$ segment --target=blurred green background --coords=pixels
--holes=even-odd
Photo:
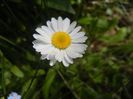
[[[23,99],[133,99],[133,37],[133,0],[0,0],[0,95],[0,99],[4,99],[13,91],[24,96]],[[89,39],[87,41],[88,48],[83,58],[74,60],[74,63],[67,68],[60,66],[60,73],[55,71],[56,66],[52,67],[48,66],[48,61],[40,60],[40,54],[36,52],[32,47],[33,36],[32,36],[35,32],[35,28],[43,24],[45,25],[45,22],[53,17],[58,18],[56,17],[61,16],[64,18],[69,17],[72,21],[76,20],[82,27]]]

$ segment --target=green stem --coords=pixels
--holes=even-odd
[[[69,84],[66,79],[65,79],[63,75],[59,70],[60,69],[56,69],[57,72],[64,82],[64,83],[72,93],[76,99],[80,99],[80,95],[79,97],[78,95]]]
[[[31,80],[31,81],[28,87],[22,96],[22,99],[26,99],[25,98],[29,91],[34,81],[37,76],[38,72],[38,70],[40,67],[40,65],[36,67],[36,70],[32,79]]]

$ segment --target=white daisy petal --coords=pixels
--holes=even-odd
[[[58,29],[59,31],[63,31],[63,26],[62,17],[58,17]]]
[[[54,48],[50,45],[46,45],[45,48],[46,49],[40,49],[41,54],[49,54],[53,49]],[[36,47],[36,49],[37,49],[37,48]],[[38,48],[38,50],[39,50],[39,49]]]
[[[66,50],[65,53],[64,58],[69,62],[67,63],[71,63],[72,65],[73,61],[72,58],[68,56]]]
[[[82,43],[86,41],[87,39],[87,37],[85,36],[80,38],[74,39],[72,39],[72,42],[75,43]]]
[[[52,54],[48,54],[47,56],[47,60],[51,60],[54,59],[54,55]]]
[[[66,32],[71,33],[71,31],[73,31],[77,23],[78,22],[73,21],[75,22],[72,22]]]
[[[70,25],[70,20],[67,18],[65,18],[63,22],[63,31],[66,32]]]
[[[67,67],[69,66],[69,64],[64,58],[62,61],[64,66]]]
[[[51,19],[52,26],[55,32],[59,31],[58,30],[57,25],[57,20],[54,18]]]
[[[51,31],[47,26],[41,26],[42,30],[48,35],[51,37],[52,33],[53,35],[53,31]]]
[[[49,51],[47,58],[48,60],[52,60],[55,59],[55,55],[56,55],[58,50],[56,48],[52,47]]]
[[[47,25],[49,29],[51,32],[52,35],[54,33],[54,29],[52,27],[52,23],[49,21],[47,21]]]
[[[41,52],[41,53],[45,51],[48,51],[46,50],[52,46],[49,45],[40,45],[36,46],[38,45],[33,45],[33,48],[35,48],[37,52]],[[47,54],[46,52],[45,54]]]
[[[64,50],[60,50],[60,53],[59,60],[57,61],[62,62],[63,62],[64,66],[68,67],[69,66],[69,62],[66,60],[65,55],[66,54]]]
[[[44,44],[48,44],[40,40],[35,40],[31,43],[33,43],[33,45]]]
[[[33,43],[33,46],[46,45],[50,44],[49,43],[45,43],[44,41],[39,40],[35,40],[31,43]]]
[[[33,37],[36,39],[41,41],[45,43],[51,43],[51,41],[49,37],[45,37],[38,34],[33,34]]]
[[[47,54],[43,55],[41,57],[42,60],[46,59],[47,55]]]
[[[77,39],[82,37],[86,34],[83,32],[80,32],[76,33],[73,37],[72,35],[72,39]]]
[[[56,60],[50,60],[50,66],[53,66],[56,62]]]
[[[33,34],[33,36],[36,40],[33,41],[33,49],[34,47],[36,51],[41,53],[41,59],[44,60],[46,59],[50,61],[49,65],[52,66],[58,61],[58,62],[62,62],[65,67],[67,67],[71,64],[73,64],[73,59],[81,57],[83,57],[83,53],[84,55],[86,48],[87,50],[87,46],[86,44],[82,44],[87,40],[87,36],[86,38],[85,33],[80,31],[81,30],[81,26],[78,26],[76,27],[77,22],[72,22],[70,25],[70,20],[67,18],[66,17],[63,21],[62,17],[58,17],[58,19],[52,18],[51,21],[48,21],[46,22],[47,26],[41,26],[41,28],[37,28],[36,31],[40,34]]]
[[[69,57],[74,58],[82,57],[83,55],[74,51],[70,46],[69,48],[65,50],[67,51]]]
[[[71,46],[71,49],[75,50],[75,52],[82,53],[84,53],[85,49],[86,51],[87,45],[83,44],[71,44],[70,48]]]
[[[60,62],[63,60],[64,54],[63,50],[58,50],[56,56],[55,54],[55,59],[56,59]]]
[[[36,30],[34,30],[43,36],[48,37],[48,34],[41,28],[36,28]]]
[[[79,26],[75,28],[70,34],[72,36],[74,36],[78,31],[79,33],[79,31],[81,28],[81,26]]]
[[[49,45],[43,44],[34,44],[33,47],[37,49],[43,49],[47,46]]]

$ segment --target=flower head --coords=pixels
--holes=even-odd
[[[14,92],[13,92],[10,94],[9,95],[7,99],[21,99],[21,96]]]
[[[58,19],[52,18],[51,21],[47,21],[46,26],[44,25],[40,27],[36,28],[36,32],[40,33],[38,34],[33,34],[33,37],[37,40],[33,41],[33,46],[36,50],[36,51],[41,53],[41,59],[45,59],[50,60],[50,65],[52,66],[57,62],[55,61],[61,62],[65,65],[63,66],[68,66],[73,63],[73,59],[80,57],[82,57],[87,47],[87,45],[83,44],[87,39],[84,32],[80,32],[81,26],[76,26],[77,23],[75,21],[71,23],[70,24],[70,20],[67,18],[66,17],[63,21],[62,17],[58,17]]]

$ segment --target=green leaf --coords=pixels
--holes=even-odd
[[[127,28],[122,28],[114,35],[110,35],[106,34],[102,36],[101,40],[107,43],[112,43],[110,44],[115,43],[122,41],[123,40],[124,40],[127,35]]]
[[[114,39],[114,41],[118,42],[124,40],[124,39],[127,35],[127,28],[121,28],[113,39]]]
[[[79,18],[79,23],[85,25],[91,24],[91,23],[93,19],[92,17],[88,16],[89,17],[84,17],[80,19]]]
[[[37,79],[34,79],[31,86],[30,85],[31,84],[31,79],[26,82],[25,83],[23,87],[22,88],[22,95],[26,94],[25,95],[24,99],[28,99],[32,97],[34,92],[35,92],[35,90],[37,83]],[[28,91],[28,95],[27,93],[24,93],[28,90]],[[29,85],[30,86],[30,88],[31,89],[27,89],[29,88]]]
[[[23,72],[16,66],[12,66],[11,69],[10,69],[13,74],[18,77],[23,78],[24,76]]]
[[[95,25],[99,28],[104,29],[108,27],[109,25],[109,21],[105,18],[100,18],[99,20],[98,18],[97,25]]]
[[[32,98],[33,99],[38,99],[39,95],[40,95],[40,91],[35,91],[35,93]]]
[[[103,75],[100,73],[95,73],[92,75],[91,76],[95,83],[101,83],[103,78]]]
[[[71,5],[70,4],[68,0],[48,0],[48,7],[49,7],[59,10],[67,12],[74,14],[75,14],[75,12]]]
[[[98,96],[98,93],[90,86],[86,86],[87,90],[91,96],[96,97]]]
[[[73,14],[75,14],[75,12],[70,3],[68,0],[47,0],[47,3],[46,1],[44,2],[45,1],[42,2],[42,0],[36,0],[37,4],[38,4],[42,7],[42,3],[44,4],[45,2],[45,5],[49,7],[50,8],[52,8],[58,10],[67,12]],[[45,8],[44,6],[43,8]]]
[[[2,97],[0,97],[0,99],[5,99],[4,96]]]
[[[131,53],[133,52],[133,41],[129,41],[126,45],[125,43],[119,46],[110,47],[108,51],[109,52],[111,52],[115,54],[115,56],[117,52],[117,54],[120,53],[124,54],[128,53],[126,54]]]
[[[43,69],[39,69],[37,75],[35,76],[40,76],[45,74],[45,71]],[[34,75],[36,71],[37,70],[33,70],[32,73]]]
[[[43,92],[45,99],[50,99],[48,98],[49,94],[49,91],[52,84],[54,80],[56,75],[56,71],[53,69],[49,69],[49,70],[46,76],[43,87]]]

